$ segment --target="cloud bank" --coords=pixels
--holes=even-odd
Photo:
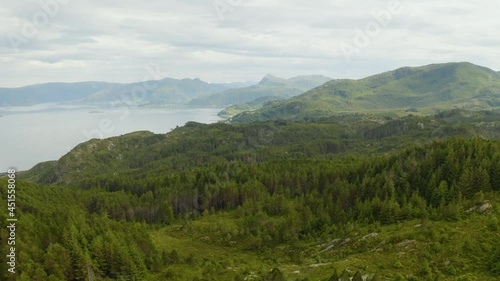
[[[152,63],[158,65],[166,76],[177,78],[199,78],[209,82],[258,80],[267,73],[287,77],[304,74],[321,74],[336,78],[357,78],[403,66],[412,66],[451,61],[467,61],[500,70],[500,21],[497,14],[500,9],[500,2],[491,0],[462,3],[450,0],[440,1],[388,0],[348,1],[342,0],[309,2],[294,0],[285,1],[265,0],[197,0],[146,1],[118,0],[105,1],[41,0],[37,1],[5,1],[0,9],[0,66],[0,87],[11,87],[37,83],[60,81],[67,82],[95,80],[99,81],[126,82],[140,81],[145,75],[145,68]],[[390,13],[390,5],[400,5],[396,13]],[[346,57],[345,45],[349,51]]]

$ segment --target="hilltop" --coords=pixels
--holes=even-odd
[[[229,90],[199,98],[194,99],[188,103],[191,106],[199,106],[222,107],[250,102],[257,99],[266,97],[281,98],[287,98],[301,94],[326,82],[331,80],[331,78],[319,75],[299,76],[288,79],[281,78],[268,74],[256,85],[247,87]]]
[[[420,67],[405,67],[357,80],[341,79],[328,82],[299,96],[291,98],[285,101],[279,101],[270,103],[260,109],[250,113],[243,113],[234,117],[232,122],[244,122],[264,120],[283,119],[299,120],[330,116],[341,113],[350,112],[363,112],[404,111],[432,113],[448,109],[484,110],[500,107],[500,74],[490,69],[468,63],[447,63],[445,64],[436,64]]]
[[[19,254],[27,259],[18,267],[26,280],[79,280],[91,273],[105,280],[129,278],[141,280],[322,280],[379,280],[497,280],[500,273],[499,221],[500,151],[499,112],[451,110],[432,116],[410,116],[399,118],[386,115],[352,114],[306,122],[277,121],[248,124],[202,124],[191,122],[165,135],[139,132],[102,140],[94,139],[80,145],[56,162],[42,163],[19,177],[38,184],[18,180],[20,226],[27,226],[18,235]],[[7,190],[3,189],[1,198],[7,198]],[[7,235],[5,228],[0,234]]]
[[[155,134],[145,131],[136,132],[107,139],[93,139],[79,145],[58,160],[39,164],[24,173],[24,177],[43,184],[53,183],[72,184],[79,184],[85,179],[95,175],[115,177],[128,177],[131,173],[136,176],[159,173],[166,168],[177,170],[204,164],[219,159],[249,161],[266,161],[276,159],[304,159],[312,157],[317,158],[336,159],[350,154],[376,155],[399,150],[415,143],[424,144],[435,138],[445,138],[458,136],[467,138],[478,136],[488,139],[500,139],[499,125],[500,113],[491,111],[475,111],[451,110],[432,116],[409,116],[400,118],[395,115],[377,114],[348,114],[331,118],[324,118],[309,122],[291,122],[277,121],[246,124],[203,124],[191,122],[166,134]]]

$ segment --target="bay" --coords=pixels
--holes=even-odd
[[[202,123],[212,123],[221,120],[217,115],[221,108],[166,109],[148,108],[106,108],[67,106],[60,106],[48,104],[30,107],[0,108],[0,172],[12,168],[19,170],[26,170],[41,162],[58,159],[68,152],[78,144],[94,138],[105,138],[122,135],[130,132],[147,130],[156,133],[167,133],[177,126],[181,126],[190,120]]]

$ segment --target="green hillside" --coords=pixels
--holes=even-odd
[[[18,180],[19,234],[18,238],[19,280],[83,280],[90,274],[102,280],[340,280],[352,277],[363,280],[497,280],[500,273],[499,217],[500,211],[500,147],[499,136],[500,116],[494,112],[469,112],[456,110],[429,117],[410,116],[403,118],[369,115],[352,115],[306,123],[273,122],[242,125],[189,123],[165,135],[140,132],[104,140],[92,140],[79,146],[58,161],[39,165],[21,177],[50,185],[41,185]],[[1,189],[1,204],[6,205],[6,189]],[[7,229],[1,229],[0,237],[7,237]]]
[[[424,144],[435,138],[480,136],[489,139],[500,139],[500,112],[474,112],[455,110],[428,117],[410,116],[401,118],[388,115],[347,115],[321,119],[314,122],[284,122],[280,121],[249,124],[226,124],[222,123],[208,125],[191,122],[166,134],[154,134],[150,132],[138,132],[102,140],[94,139],[81,144],[57,161],[38,164],[23,176],[40,183],[60,183],[69,184],[99,175],[127,176],[133,174],[137,176],[149,173],[159,172],[165,168],[178,169],[200,165],[217,159],[255,161],[289,158],[304,159],[311,157],[334,159],[351,154],[373,155],[399,150],[412,144]]]
[[[362,281],[391,280],[413,281],[456,280],[498,280],[500,274],[500,111],[473,111],[454,109],[431,115],[409,115],[401,117],[396,113],[347,113],[305,121],[270,121],[245,124],[203,124],[191,122],[164,135],[143,131],[106,139],[94,139],[81,144],[57,161],[41,163],[30,170],[16,174],[16,209],[18,230],[16,240],[17,272],[14,277],[7,272],[7,255],[0,256],[0,275],[3,280],[169,280],[279,280]],[[0,204],[7,205],[8,188],[0,190]],[[0,234],[2,241],[7,241],[9,230],[2,227]],[[6,221],[8,208],[1,208],[0,219]],[[0,251],[8,253],[7,243],[0,243]],[[6,178],[0,178],[0,185],[9,186]]]
[[[272,75],[266,75],[260,82],[258,85],[251,86],[243,88],[234,89],[194,99],[188,103],[189,105],[197,107],[201,106],[216,107],[223,107],[250,102],[257,99],[266,97],[287,98],[301,94],[326,82],[332,79],[320,75],[300,76],[288,79],[279,78]]]
[[[472,110],[481,110],[500,107],[500,74],[489,69],[468,63],[447,63],[430,65],[422,67],[407,67],[357,80],[333,80],[321,86],[303,94],[285,101],[272,103],[254,112],[241,114],[233,118],[233,122],[243,122],[278,119],[293,119],[297,120],[330,116],[344,112],[414,111],[422,111],[426,113],[430,113],[452,108]]]

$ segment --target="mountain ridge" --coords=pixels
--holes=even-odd
[[[439,110],[457,108],[473,110],[479,110],[500,107],[500,74],[490,69],[469,63],[457,63],[434,64],[418,67],[404,67],[355,80],[349,79],[337,79],[329,81],[318,87],[300,95],[281,102],[271,103],[252,113],[243,113],[234,117],[233,122],[245,122],[278,119],[297,119],[327,117],[342,112],[382,111],[387,110],[413,111],[426,110],[431,113]]]
[[[94,81],[87,82],[76,82],[72,83],[56,82],[37,84],[13,88],[0,88],[0,106],[23,106],[43,103],[66,102],[72,102],[86,97],[98,91],[119,87],[119,86],[123,84],[117,83],[100,82]],[[72,93],[72,95],[67,95],[68,91]]]
[[[233,88],[232,87],[238,83],[208,83],[198,78],[192,79],[188,78],[180,79],[167,78],[159,80],[153,80],[128,84],[121,87],[97,92],[79,101],[92,104],[113,103],[120,103],[138,105],[152,105],[175,104],[183,104],[196,97],[217,92]]]
[[[267,97],[287,98],[295,96],[321,85],[326,82],[331,80],[331,78],[320,75],[306,75],[298,76],[287,79],[281,78],[270,74],[266,74],[257,85],[236,89],[232,89],[206,96],[194,99],[188,103],[191,106],[200,106],[223,107],[250,102],[256,99]]]
[[[90,105],[102,105],[106,106],[113,105],[149,105],[155,103],[159,105],[168,104],[181,104],[185,103],[194,97],[222,91],[229,89],[248,86],[251,82],[213,83],[205,82],[198,78],[190,79],[192,78],[176,79],[167,77],[159,80],[151,80],[142,82],[126,83],[114,83],[90,81],[86,82],[75,82],[71,83],[63,82],[54,82],[29,85],[21,87],[9,88],[0,88],[0,106],[28,106],[45,103],[72,103]]]

